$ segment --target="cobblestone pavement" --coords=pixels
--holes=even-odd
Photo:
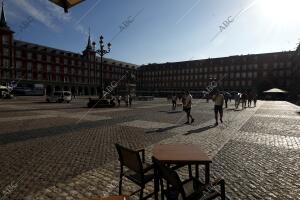
[[[146,148],[147,160],[151,158],[153,146],[158,143],[188,143],[199,144],[213,160],[211,171],[212,179],[223,176],[226,181],[227,197],[233,199],[300,199],[300,108],[287,102],[259,102],[257,107],[244,110],[233,110],[233,103],[225,110],[224,123],[214,127],[212,104],[203,100],[195,101],[192,113],[197,121],[191,125],[183,125],[186,119],[184,113],[179,110],[175,111],[170,111],[170,105],[165,99],[157,99],[152,102],[136,102],[132,108],[123,107],[110,109],[91,109],[85,108],[86,103],[83,99],[79,99],[69,104],[51,104],[43,103],[37,98],[33,100],[22,100],[0,102],[0,199],[39,199],[84,199],[117,194],[119,165],[114,145],[117,142],[132,148]],[[135,186],[124,180],[124,193],[128,194],[135,190]],[[182,177],[188,176],[185,168],[179,171]],[[154,187],[150,184],[147,188],[148,193]]]

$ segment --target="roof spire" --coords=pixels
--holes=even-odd
[[[89,27],[89,32],[88,41],[87,45],[86,50],[92,50],[92,48],[90,36],[90,29]]]
[[[5,17],[4,8],[4,0],[2,2],[2,9],[1,13],[0,26],[2,28],[9,28],[7,25]]]

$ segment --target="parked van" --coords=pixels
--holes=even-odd
[[[47,96],[46,101],[49,102],[59,102],[57,103],[67,102],[67,103],[71,102],[72,98],[71,92],[69,91],[55,91],[53,95],[49,96]]]

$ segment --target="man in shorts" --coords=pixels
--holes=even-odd
[[[217,90],[214,96],[213,95],[213,100],[215,104],[214,108],[215,116],[216,123],[215,124],[217,127],[218,123],[218,112],[220,115],[220,122],[223,123],[222,116],[223,118],[223,112],[224,96]]]
[[[194,121],[194,119],[191,114],[192,97],[192,95],[188,92],[190,91],[186,91],[185,94],[185,101],[183,105],[183,108],[187,115],[187,122],[184,124],[189,124],[189,120],[191,117],[191,123],[195,122]]]

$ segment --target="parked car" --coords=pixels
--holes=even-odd
[[[56,91],[58,92],[54,92],[54,94],[50,96],[47,96],[46,101],[49,102],[56,102],[60,103],[65,102],[70,103],[72,99],[72,96],[70,91]]]

